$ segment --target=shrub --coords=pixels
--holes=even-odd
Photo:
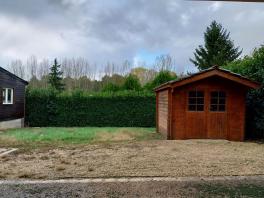
[[[141,90],[141,85],[139,80],[138,77],[132,74],[129,74],[126,78],[124,83],[123,85],[123,89],[126,90],[130,90],[137,91]]]
[[[80,94],[65,92],[60,94],[56,94],[49,90],[32,90],[27,91],[26,100],[26,124],[33,127],[37,127],[54,126],[59,127],[88,126],[101,127],[105,126],[122,127],[155,127],[155,98],[153,94],[141,92],[118,92],[114,94],[103,93],[93,94],[84,92]]]
[[[147,83],[144,87],[146,90],[153,91],[154,88],[169,81],[177,79],[177,76],[171,72],[170,71],[162,70],[164,71],[160,71],[156,77],[154,78],[152,82]]]
[[[264,89],[262,85],[262,88],[255,90],[250,91],[247,96],[247,104],[246,125],[246,137],[251,138],[264,138]],[[254,50],[251,56],[246,56],[242,59],[231,63],[225,66],[225,68],[259,82],[263,84],[264,86],[264,45],[259,48]]]
[[[116,92],[120,90],[120,87],[119,86],[115,84],[110,82],[111,83],[107,83],[103,88],[102,91],[105,92]]]

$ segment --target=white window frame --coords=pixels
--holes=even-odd
[[[7,105],[13,104],[14,89],[12,88],[3,88],[2,90],[2,94],[3,100],[2,104]],[[11,100],[9,103],[8,98],[8,91],[11,90]],[[5,92],[5,99],[3,93],[3,92]]]

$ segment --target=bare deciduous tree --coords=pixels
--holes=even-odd
[[[18,59],[17,60],[11,61],[10,67],[11,67],[12,72],[16,75],[21,78],[25,78],[25,67],[23,65],[22,61]]]
[[[29,57],[26,62],[27,62],[26,65],[28,70],[29,78],[30,80],[32,77],[36,77],[37,76],[37,72],[38,62],[36,56],[33,55]]]
[[[175,62],[171,56],[167,54],[168,55],[163,55],[156,57],[156,62],[155,60],[154,68],[158,71],[164,71],[162,70],[173,71],[175,68]]]

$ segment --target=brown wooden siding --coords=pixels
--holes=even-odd
[[[177,89],[179,90],[174,90],[172,97],[173,102],[172,113],[172,135],[171,133],[172,139],[185,139],[185,125],[184,123],[186,119],[185,108],[184,108],[186,104],[185,100],[183,98],[187,97],[186,96],[186,92],[183,90],[185,89]],[[181,106],[182,108],[180,108]]]
[[[195,82],[175,89],[172,94],[172,121],[171,123],[172,139],[211,139],[226,139],[238,141],[242,141],[244,138],[245,112],[245,101],[246,91],[245,87],[231,81],[218,77],[213,77]],[[188,110],[188,92],[195,89],[204,91],[204,111],[200,112],[193,112]],[[223,91],[227,93],[226,102],[226,112],[210,112],[210,92],[218,90]],[[163,119],[163,125],[165,122]]]
[[[246,90],[240,89],[235,89],[237,90],[231,93],[233,94],[230,94],[230,100],[232,103],[230,102],[229,106],[228,117],[228,122],[229,128],[228,135],[228,139],[241,141],[245,139],[244,138],[245,132],[244,134],[245,126],[245,117],[246,97]]]
[[[166,90],[158,93],[158,126],[158,131],[163,135],[166,137],[168,136],[168,90]]]
[[[24,117],[25,93],[25,83],[9,75],[4,72],[0,71],[0,121],[7,120],[22,118]],[[7,105],[3,105],[2,90],[2,88],[12,88],[14,89],[14,93],[13,104]]]

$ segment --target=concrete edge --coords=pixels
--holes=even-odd
[[[8,129],[19,128],[23,128],[24,126],[24,118],[19,118],[17,119],[10,120],[4,121],[0,121],[0,129],[3,130]]]
[[[40,184],[52,184],[56,183],[61,184],[88,183],[109,183],[118,182],[122,183],[131,182],[151,182],[155,181],[160,182],[164,181],[167,182],[184,182],[215,181],[233,181],[254,180],[263,180],[264,182],[264,175],[257,175],[251,176],[253,175],[249,176],[227,176],[205,177],[131,177],[109,178],[98,178],[76,179],[70,179],[48,180],[0,180],[0,185],[7,185]]]

